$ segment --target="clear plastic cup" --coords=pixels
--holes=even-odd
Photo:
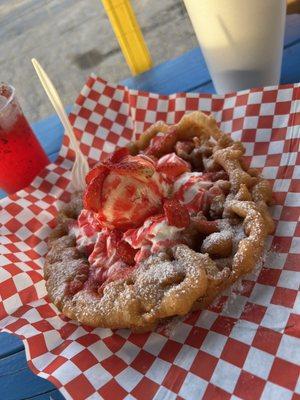
[[[216,90],[219,94],[255,87],[274,85],[279,83],[281,67],[286,11],[286,0],[184,0],[184,1]]]
[[[15,89],[9,85],[2,83],[0,85],[0,188],[4,190],[8,193],[13,193],[29,185],[38,173],[49,163],[49,159],[37,139],[22,111],[15,94]]]

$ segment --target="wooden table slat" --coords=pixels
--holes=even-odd
[[[1,359],[18,352],[23,350],[25,348],[20,340],[20,339],[13,335],[4,332],[0,334],[0,367],[1,365]]]
[[[64,400],[64,398],[60,392],[56,389],[54,389],[41,394],[26,398],[26,400]]]
[[[27,399],[36,395],[44,393],[49,391],[54,390],[53,384],[50,382],[35,375],[28,367],[25,355],[25,350],[24,350],[1,359],[0,366],[0,399],[7,400],[12,400]]]

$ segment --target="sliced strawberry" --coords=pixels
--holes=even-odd
[[[172,179],[175,178],[183,173],[191,170],[191,168],[188,162],[179,157],[174,153],[170,153],[160,158],[157,163],[157,171],[164,174],[168,177]]]
[[[189,226],[190,222],[190,218],[189,213],[186,207],[179,202],[178,200],[174,199],[166,199],[163,206],[164,208],[165,214],[169,224],[175,226],[179,228],[185,228]]]
[[[134,258],[137,251],[130,246],[130,244],[124,241],[120,241],[117,245],[116,250],[117,254],[122,261],[128,265],[133,265],[134,263]]]
[[[106,282],[114,281],[120,279],[125,279],[127,278],[131,275],[135,268],[131,266],[127,267],[122,267],[116,272],[109,277]]]
[[[129,155],[129,149],[125,147],[115,150],[113,153],[110,154],[109,159],[111,162],[116,163],[120,162],[125,157]]]
[[[111,166],[110,165],[110,169],[113,171],[117,171],[120,175],[131,175],[137,176],[142,175],[147,177],[151,177],[155,171],[154,167],[150,165],[145,165],[141,163],[135,163],[123,161],[119,163]]]
[[[170,153],[172,152],[176,142],[177,138],[176,132],[174,129],[170,129],[170,131],[166,133],[162,136],[154,138],[145,152],[145,154],[154,156],[159,158],[165,154]]]
[[[150,178],[154,174],[155,170],[155,164],[151,158],[144,156],[128,156],[123,158],[121,162],[115,163],[107,163],[107,165],[111,171],[116,171],[120,175],[129,175],[133,176],[138,179],[142,180]]]
[[[86,245],[84,251],[87,258],[90,256],[94,249],[94,243],[89,243],[91,244]]]
[[[92,180],[100,175],[106,171],[107,171],[107,167],[106,166],[102,164],[98,164],[87,174],[85,179],[87,184],[89,184]]]
[[[163,191],[160,185],[160,179],[162,182],[163,177],[156,173],[156,164],[152,159],[144,155],[133,156],[126,154],[128,150],[121,149],[109,159],[97,166],[88,174],[87,179],[88,184],[84,196],[84,208],[97,213],[96,218],[100,225],[112,228],[119,228],[123,230],[133,227],[140,223],[139,218],[144,219],[160,208],[162,201]],[[116,163],[116,159],[122,159]]]
[[[202,175],[197,178],[200,180],[210,182],[212,181],[212,177],[214,173],[210,172],[204,172],[206,173],[202,173]]]
[[[108,170],[105,170],[98,176],[93,179],[88,185],[84,194],[83,201],[84,207],[85,209],[95,211],[93,212],[98,212],[101,206],[101,195],[102,191],[103,183],[108,173]]]

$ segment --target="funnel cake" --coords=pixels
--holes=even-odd
[[[245,274],[253,270],[262,253],[266,236],[274,231],[274,224],[267,207],[272,202],[272,193],[268,182],[261,178],[257,170],[247,168],[242,159],[244,151],[243,145],[221,132],[212,116],[207,116],[199,111],[184,115],[178,124],[169,126],[162,122],[156,123],[141,135],[140,139],[125,148],[115,151],[109,159],[96,165],[86,177],[87,187],[84,194],[75,192],[71,201],[63,207],[58,216],[57,225],[49,237],[49,248],[44,269],[46,285],[51,301],[68,317],[93,327],[130,328],[134,331],[148,331],[174,316],[182,316],[193,310],[205,308],[225,289]]]

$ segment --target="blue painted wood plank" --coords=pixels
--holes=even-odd
[[[57,390],[52,390],[42,394],[39,394],[39,395],[27,398],[26,400],[63,400],[65,399],[60,392],[56,389]]]
[[[27,365],[25,357],[25,351],[24,349],[16,353],[14,353],[2,358],[0,364],[0,379],[4,376],[6,376],[11,375],[23,370]]]
[[[209,82],[205,82],[205,83],[198,86],[193,89],[193,92],[205,93],[209,93],[212,94],[216,93],[214,86],[212,82],[213,81],[207,81]]]
[[[24,350],[24,347],[20,339],[15,336],[5,332],[1,332],[3,333],[0,333],[0,360],[5,357],[18,352]]]
[[[131,88],[155,92],[162,94],[170,94],[176,92],[192,91],[197,86],[211,79],[200,48],[196,48],[185,53],[181,56],[173,60],[168,61],[155,67],[149,71],[137,76],[122,81],[122,83]]]
[[[57,115],[55,114],[43,119],[35,122],[31,124],[32,127],[36,135],[44,149],[46,154],[50,155],[59,151],[61,145],[64,129]],[[66,106],[66,112],[69,113],[72,109],[72,105]]]
[[[284,55],[282,64],[281,79],[281,83],[290,83],[299,82],[300,80],[300,42],[299,42],[290,47],[288,47],[288,48],[284,50]]]
[[[35,375],[28,367],[25,355],[25,350],[17,353],[9,355],[10,356],[1,359],[0,366],[0,399],[10,400],[27,399],[38,394],[44,393],[49,391],[54,390],[53,384],[50,382]]]
[[[0,334],[0,399],[6,400],[11,399],[25,399],[49,400],[50,396],[51,396],[53,400],[62,400],[65,398],[54,387],[51,383],[39,377],[32,373],[27,364],[24,347],[22,341],[15,336],[2,331]],[[30,384],[30,389],[26,386]]]
[[[60,148],[63,134],[64,130],[58,119],[57,115],[52,115],[52,116],[40,121],[33,123],[32,127],[37,137],[43,148],[48,155],[56,151]]]
[[[284,47],[289,47],[296,43],[300,42],[300,14],[292,14],[287,16],[286,21],[285,33],[284,40]]]

